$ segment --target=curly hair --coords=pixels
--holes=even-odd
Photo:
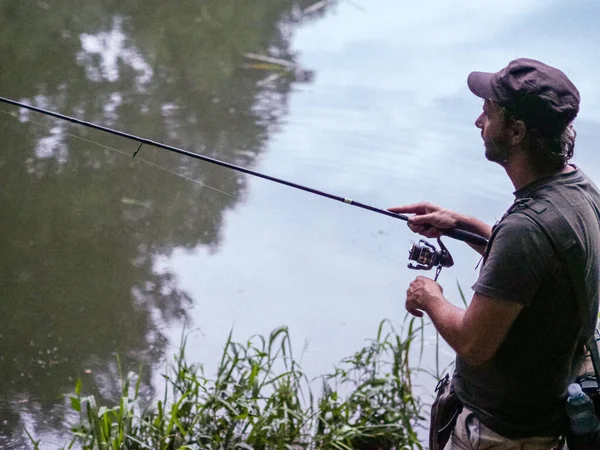
[[[525,138],[526,143],[525,148],[529,158],[530,163],[535,167],[541,170],[558,170],[566,166],[567,162],[574,156],[575,142],[577,134],[571,122],[562,129],[546,131],[528,126],[526,120],[513,111],[505,107],[501,107],[505,121],[512,121],[521,120],[527,125],[527,132]]]

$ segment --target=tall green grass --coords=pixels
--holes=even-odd
[[[376,337],[355,353],[342,361],[332,373],[309,380],[294,358],[288,329],[284,327],[273,330],[268,337],[256,336],[245,342],[234,342],[230,332],[215,376],[210,377],[205,374],[202,366],[185,362],[185,339],[171,369],[165,375],[165,396],[149,408],[142,407],[139,396],[139,384],[128,377],[122,378],[122,397],[115,405],[99,406],[94,396],[82,396],[80,380],[76,385],[74,395],[70,396],[71,406],[79,415],[79,422],[71,428],[72,438],[64,448],[100,449],[150,449],[154,450],[181,449],[374,449],[422,449],[415,432],[422,420],[421,405],[412,395],[410,370],[408,360],[412,337],[403,338],[385,321],[380,324]],[[316,397],[312,390],[320,390]],[[40,445],[32,440],[36,449]]]

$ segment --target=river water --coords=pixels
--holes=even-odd
[[[0,96],[9,97],[190,150],[382,208],[426,199],[494,223],[511,203],[513,189],[502,169],[485,160],[479,132],[473,124],[483,104],[466,89],[465,78],[471,70],[497,71],[515,57],[528,56],[558,66],[572,78],[583,96],[575,161],[594,179],[599,181],[600,61],[595,56],[600,34],[596,25],[600,4],[592,0],[575,3],[513,0],[495,4],[431,1],[409,5],[384,0],[321,2],[302,0],[135,2],[0,1]],[[62,441],[68,407],[63,396],[81,376],[86,389],[110,400],[119,394],[115,354],[129,371],[144,366],[144,383],[152,393],[166,362],[177,349],[183,329],[189,333],[187,356],[213,370],[229,331],[240,341],[287,324],[308,376],[323,374],[374,336],[378,325],[386,317],[400,329],[404,321],[403,294],[416,273],[406,268],[408,248],[419,239],[400,221],[143,145],[133,160],[136,143],[1,104],[0,109],[0,243],[0,444],[5,448],[21,448],[24,425],[50,449]],[[448,298],[460,305],[457,283],[467,292],[476,278],[477,255],[457,241],[445,241],[457,264],[440,275]],[[433,371],[434,333],[429,326],[422,366]],[[442,366],[452,362],[452,353],[442,345]],[[424,375],[418,381],[425,393],[433,379]],[[256,54],[288,62],[265,60]]]

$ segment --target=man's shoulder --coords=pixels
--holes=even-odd
[[[518,210],[504,216],[499,223],[495,226],[487,251],[485,255],[487,260],[489,256],[501,254],[504,255],[500,260],[504,261],[505,257],[511,260],[519,259],[523,254],[527,254],[531,252],[538,252],[550,255],[551,251],[551,243],[545,231],[542,227],[539,222],[533,220],[528,214],[521,210]]]
[[[494,228],[495,228],[497,234],[502,233],[525,233],[541,231],[539,225],[531,217],[530,211],[528,211],[525,207],[511,208],[497,224]]]
[[[590,177],[579,168],[575,168],[575,170],[552,178],[546,183],[542,184],[539,188],[534,191],[530,197],[534,199],[544,199],[561,202],[561,200],[572,201],[576,204],[589,201],[596,203],[600,202],[600,191],[597,186]]]

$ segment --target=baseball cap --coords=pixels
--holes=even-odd
[[[579,92],[572,82],[562,71],[536,60],[525,58],[520,58],[510,62],[508,66],[496,73],[478,72],[470,73],[467,80],[468,87],[476,96],[490,100],[508,109],[531,128],[535,128],[543,132],[557,134],[562,132],[567,125],[575,119],[579,110],[580,98]]]

